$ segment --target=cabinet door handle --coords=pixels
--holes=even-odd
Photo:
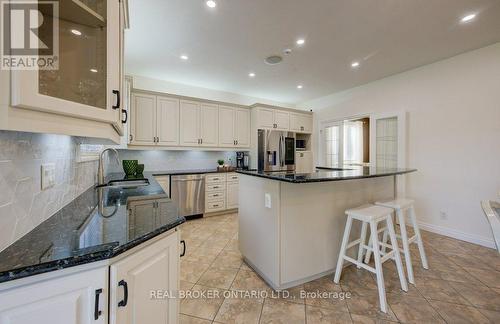
[[[128,120],[128,114],[127,110],[123,109],[122,110],[122,114],[124,114],[125,119],[122,119],[122,124],[126,124]]]
[[[98,289],[96,290],[95,291],[95,299],[94,316],[94,320],[98,320],[103,311],[99,310],[99,298],[101,293],[102,295],[103,289]]]
[[[118,284],[118,286],[123,286],[124,292],[124,296],[123,300],[118,303],[118,307],[124,307],[127,305],[128,301],[128,285],[126,281],[124,280],[120,280]]]
[[[238,145],[238,140],[236,140],[236,145]]]
[[[203,144],[203,139],[200,139],[200,144]]]
[[[185,240],[181,240],[180,242],[183,246],[183,248],[182,252],[180,256],[181,257],[185,256],[186,252],[186,244]]]
[[[133,134],[130,134],[130,142],[134,141],[133,140]]]
[[[112,90],[112,93],[116,95],[117,97],[116,105],[111,106],[113,107],[111,108],[116,109],[120,108],[121,103],[119,102],[121,101],[120,96],[120,91],[118,90]]]

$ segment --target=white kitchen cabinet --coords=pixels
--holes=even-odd
[[[266,108],[258,108],[257,113],[257,124],[258,128],[275,128],[275,114],[274,109]]]
[[[180,105],[180,146],[200,146],[200,105],[198,102],[181,100]]]
[[[275,128],[279,130],[289,130],[290,126],[290,116],[288,112],[287,112],[276,110],[274,120],[275,118]]]
[[[154,146],[158,145],[167,146],[176,146],[179,142],[179,100],[174,98],[164,97],[141,93],[133,93],[131,97],[132,104],[131,107],[131,124],[130,145],[141,145]]]
[[[226,188],[226,196],[227,200],[226,203],[226,208],[229,209],[233,209],[238,208],[239,200],[239,185],[238,181],[234,181],[232,182],[227,182]]]
[[[12,106],[50,114],[48,118],[52,121],[53,116],[63,116],[76,118],[81,121],[73,125],[80,130],[71,130],[70,133],[81,132],[80,136],[94,136],[92,128],[80,120],[97,122],[113,126],[116,134],[123,135],[121,103],[121,66],[122,62],[121,51],[123,44],[120,40],[123,26],[120,19],[125,8],[121,6],[120,0],[98,0],[87,6],[79,1],[59,1],[59,50],[58,69],[48,70],[11,70],[11,102]],[[41,121],[34,117],[32,123],[26,123],[22,130],[31,131],[42,127]],[[80,35],[68,32],[73,29],[79,31]],[[53,133],[60,133],[62,129],[54,128]]]
[[[233,107],[223,106],[219,106],[219,147],[235,147],[235,127],[236,111]]]
[[[174,298],[151,299],[151,292],[176,293],[179,289],[179,269],[180,265],[179,258],[179,245],[180,235],[176,230],[174,233],[115,263],[110,268],[110,324],[173,324],[178,323],[179,299]]]
[[[156,119],[157,123],[156,128],[157,144],[167,146],[177,146],[179,143],[179,100],[173,98],[157,96]]]
[[[221,173],[207,174],[205,177],[206,184],[205,193],[206,204],[205,209],[206,213],[218,212],[238,208],[239,198],[238,188],[239,176],[237,173],[232,172],[223,174]]]
[[[300,152],[296,152],[296,167],[295,172],[300,173],[309,173],[313,172],[313,156],[311,151],[302,151]]]
[[[130,143],[133,145],[156,145],[156,96],[147,94],[139,94],[133,93],[131,97],[132,104],[131,107],[131,130]]]
[[[250,111],[247,109],[236,109],[235,120],[235,129],[236,147],[250,147]]]
[[[219,106],[219,147],[250,147],[250,113],[248,109],[230,107],[228,106]]]
[[[264,128],[264,129],[268,128],[282,130],[289,130],[290,126],[290,116],[289,112],[271,108],[257,108],[257,128],[261,129]]]
[[[303,114],[297,113],[290,113],[290,131],[309,134],[312,133],[313,124],[313,120],[312,115]]]
[[[108,324],[108,267],[101,267],[38,282],[17,287],[0,293],[0,324],[26,324],[39,323],[62,324]]]
[[[219,111],[217,105],[213,104],[202,103],[200,106],[200,124],[199,128],[200,132],[201,146],[217,147],[218,145],[219,119],[218,115]]]
[[[218,143],[218,109],[217,105],[202,103],[195,101],[190,101],[182,100],[180,103],[180,146],[200,146],[217,147]]]

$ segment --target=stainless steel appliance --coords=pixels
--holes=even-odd
[[[306,150],[306,140],[302,139],[296,139],[296,150],[302,150],[302,151]]]
[[[258,130],[258,170],[267,171],[291,171],[295,170],[295,133],[291,132],[271,130]]]
[[[205,207],[205,176],[201,174],[199,175],[180,175],[171,177],[171,199],[176,202],[179,210],[179,216],[189,216],[203,214]]]
[[[248,152],[236,152],[236,166],[238,169],[247,170],[248,170],[249,166],[249,157]]]

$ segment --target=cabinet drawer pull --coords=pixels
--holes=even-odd
[[[128,301],[128,285],[126,281],[124,280],[120,280],[118,284],[118,286],[123,286],[124,292],[124,296],[123,300],[118,303],[118,307],[124,307],[127,305]]]
[[[119,102],[121,101],[120,98],[120,91],[118,90],[112,90],[112,93],[116,95],[117,97],[116,105],[111,106],[113,107],[111,108],[116,109],[120,108],[121,103]]]
[[[220,205],[217,204],[213,205],[213,207],[220,207],[218,206]]]
[[[122,124],[126,124],[128,120],[128,114],[127,110],[123,109],[122,110],[122,115],[124,114],[125,119],[122,119]]]
[[[186,252],[186,244],[185,240],[181,240],[180,242],[183,246],[183,248],[182,252],[180,256],[181,257],[185,256]]]
[[[218,194],[214,194],[213,197],[219,197],[219,195]]]
[[[95,299],[94,316],[94,320],[98,320],[100,316],[101,314],[102,316],[102,311],[99,310],[99,298],[101,293],[102,295],[103,289],[98,289],[96,290],[95,291]]]

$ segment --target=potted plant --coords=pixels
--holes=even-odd
[[[218,165],[218,169],[223,169],[224,167],[224,160],[220,159],[218,160],[217,161]]]

